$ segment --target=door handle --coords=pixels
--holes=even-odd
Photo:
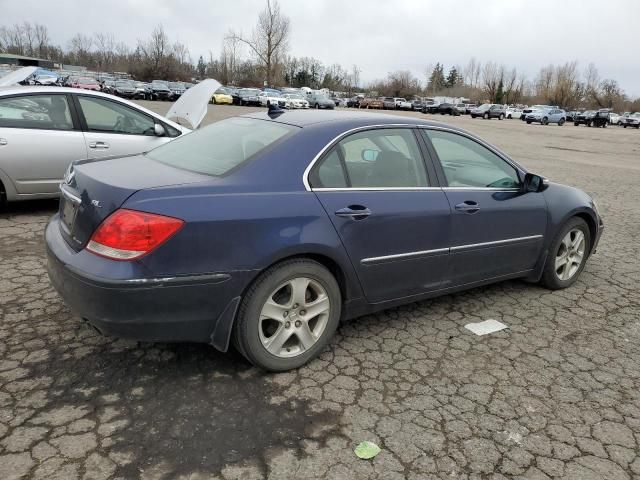
[[[8,143],[6,139],[2,138],[0,138],[0,146],[4,146]]]
[[[90,142],[89,144],[89,148],[98,149],[107,149],[109,148],[109,144],[105,142],[99,141],[97,142]]]
[[[350,206],[337,210],[335,213],[336,216],[346,218],[350,218],[353,220],[363,220],[367,218],[372,213],[371,210],[364,206],[360,205],[350,205]]]
[[[474,201],[468,200],[464,202],[459,204],[455,205],[455,210],[470,214],[472,214],[477,213],[480,209],[480,207],[478,203]]]

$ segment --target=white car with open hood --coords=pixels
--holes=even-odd
[[[165,117],[124,99],[95,91],[59,87],[14,85],[34,74],[29,66],[0,78],[0,201],[10,201],[58,197],[59,186],[70,163],[77,160],[107,156],[119,156],[146,152],[198,127],[206,114],[208,101],[220,85],[216,80],[208,79],[187,90],[169,110]]]

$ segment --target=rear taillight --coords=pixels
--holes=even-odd
[[[86,248],[93,253],[113,260],[132,260],[137,259],[149,253],[166,241],[183,227],[184,221],[176,218],[126,209],[119,209],[104,220],[93,234]]]

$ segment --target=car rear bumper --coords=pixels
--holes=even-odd
[[[105,334],[142,341],[187,342],[211,343],[218,349],[225,351],[242,290],[250,272],[215,273],[184,276],[174,276],[126,278],[109,278],[105,266],[112,261],[93,255],[85,250],[76,252],[70,248],[60,233],[59,218],[56,214],[47,227],[45,233],[48,273],[52,284],[72,311]],[[99,274],[89,273],[86,266],[93,262]]]

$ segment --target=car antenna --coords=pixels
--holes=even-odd
[[[284,113],[285,113],[285,110],[279,107],[279,105],[275,105],[270,103],[268,106],[268,114],[270,118],[275,118]]]

